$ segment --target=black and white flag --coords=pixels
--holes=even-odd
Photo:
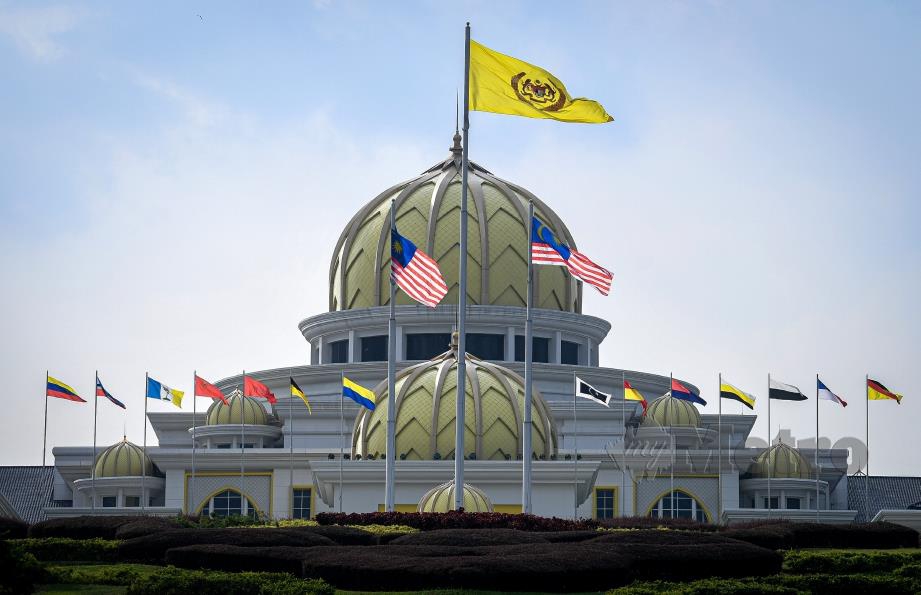
[[[591,386],[591,385],[577,377],[576,378],[576,396],[588,399],[604,405],[604,406],[608,406],[612,396],[609,394],[602,392]]]
[[[771,378],[769,388],[769,398],[772,399],[792,401],[803,401],[808,399],[798,387],[777,381]]]

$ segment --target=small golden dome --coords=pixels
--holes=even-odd
[[[433,359],[411,366],[398,373],[395,382],[397,401],[395,432],[396,455],[411,460],[449,459],[454,456],[457,384],[457,354],[453,349]],[[524,380],[507,368],[482,360],[467,354],[465,455],[469,458],[472,453],[479,460],[516,460],[522,453],[521,433],[524,402]],[[355,421],[352,440],[353,453],[366,458],[371,455],[378,459],[386,450],[387,411],[390,402],[386,380],[375,387],[377,402],[374,411],[362,409]],[[556,429],[551,413],[537,389],[532,393],[533,453],[548,458],[556,453],[557,445]]]
[[[753,478],[814,479],[813,471],[811,466],[798,450],[781,442],[762,452],[756,459],[749,471]]]
[[[160,475],[159,471],[145,454],[142,448],[124,439],[122,441],[107,448],[97,456],[94,467],[96,478],[111,477],[140,477],[144,475],[151,476]]]
[[[688,427],[697,428],[701,426],[701,419],[696,407],[688,401],[672,397],[670,392],[650,402],[643,425],[656,425],[666,427]]]
[[[222,401],[216,399],[207,410],[206,425],[216,425],[239,424],[243,423],[247,425],[269,425],[269,415],[257,399],[245,397],[240,390],[236,389],[227,397],[228,405],[224,405]],[[241,423],[241,408],[243,408],[243,418]]]
[[[437,512],[441,513],[454,510],[455,498],[455,485],[453,479],[428,491],[422,498],[418,506],[418,512]],[[463,487],[463,507],[466,512],[493,512],[493,506],[486,494],[480,489],[465,483]]]

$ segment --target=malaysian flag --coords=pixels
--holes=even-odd
[[[115,398],[105,389],[97,375],[96,378],[96,397],[104,397],[117,406],[121,407],[122,409],[126,409],[125,405],[120,401]]]
[[[534,216],[532,223],[531,252],[533,264],[552,265],[565,265],[573,276],[591,285],[604,295],[608,295],[611,287],[613,276],[609,271],[598,265],[582,254],[559,242],[551,230]]]
[[[417,301],[433,308],[444,298],[448,291],[447,287],[436,261],[421,251],[411,241],[400,235],[394,227],[391,231],[391,275],[396,285],[412,298]]]

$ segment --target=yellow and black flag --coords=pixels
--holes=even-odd
[[[726,382],[721,382],[720,387],[720,397],[737,401],[748,407],[750,409],[754,409],[756,398],[752,395],[741,390]]]
[[[311,407],[306,395],[297,384],[294,380],[293,377],[289,377],[290,385],[291,397],[299,397],[304,403],[308,409],[308,413],[312,415]]]
[[[580,123],[604,123],[614,121],[599,102],[583,98],[572,98],[561,81],[542,68],[492,50],[472,40],[470,44],[470,65],[469,98],[471,110]]]
[[[867,392],[868,400],[894,400],[900,405],[903,395],[889,390],[881,382],[867,378]]]

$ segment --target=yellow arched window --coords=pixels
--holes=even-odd
[[[251,500],[242,497],[239,491],[227,489],[214,494],[203,507],[201,513],[210,516],[218,517],[235,516],[245,516],[256,517],[258,513],[257,508]]]
[[[695,520],[702,523],[709,521],[709,515],[703,505],[695,497],[683,490],[677,489],[671,492],[667,492],[657,501],[653,504],[649,510],[649,516],[657,518],[682,518]]]

